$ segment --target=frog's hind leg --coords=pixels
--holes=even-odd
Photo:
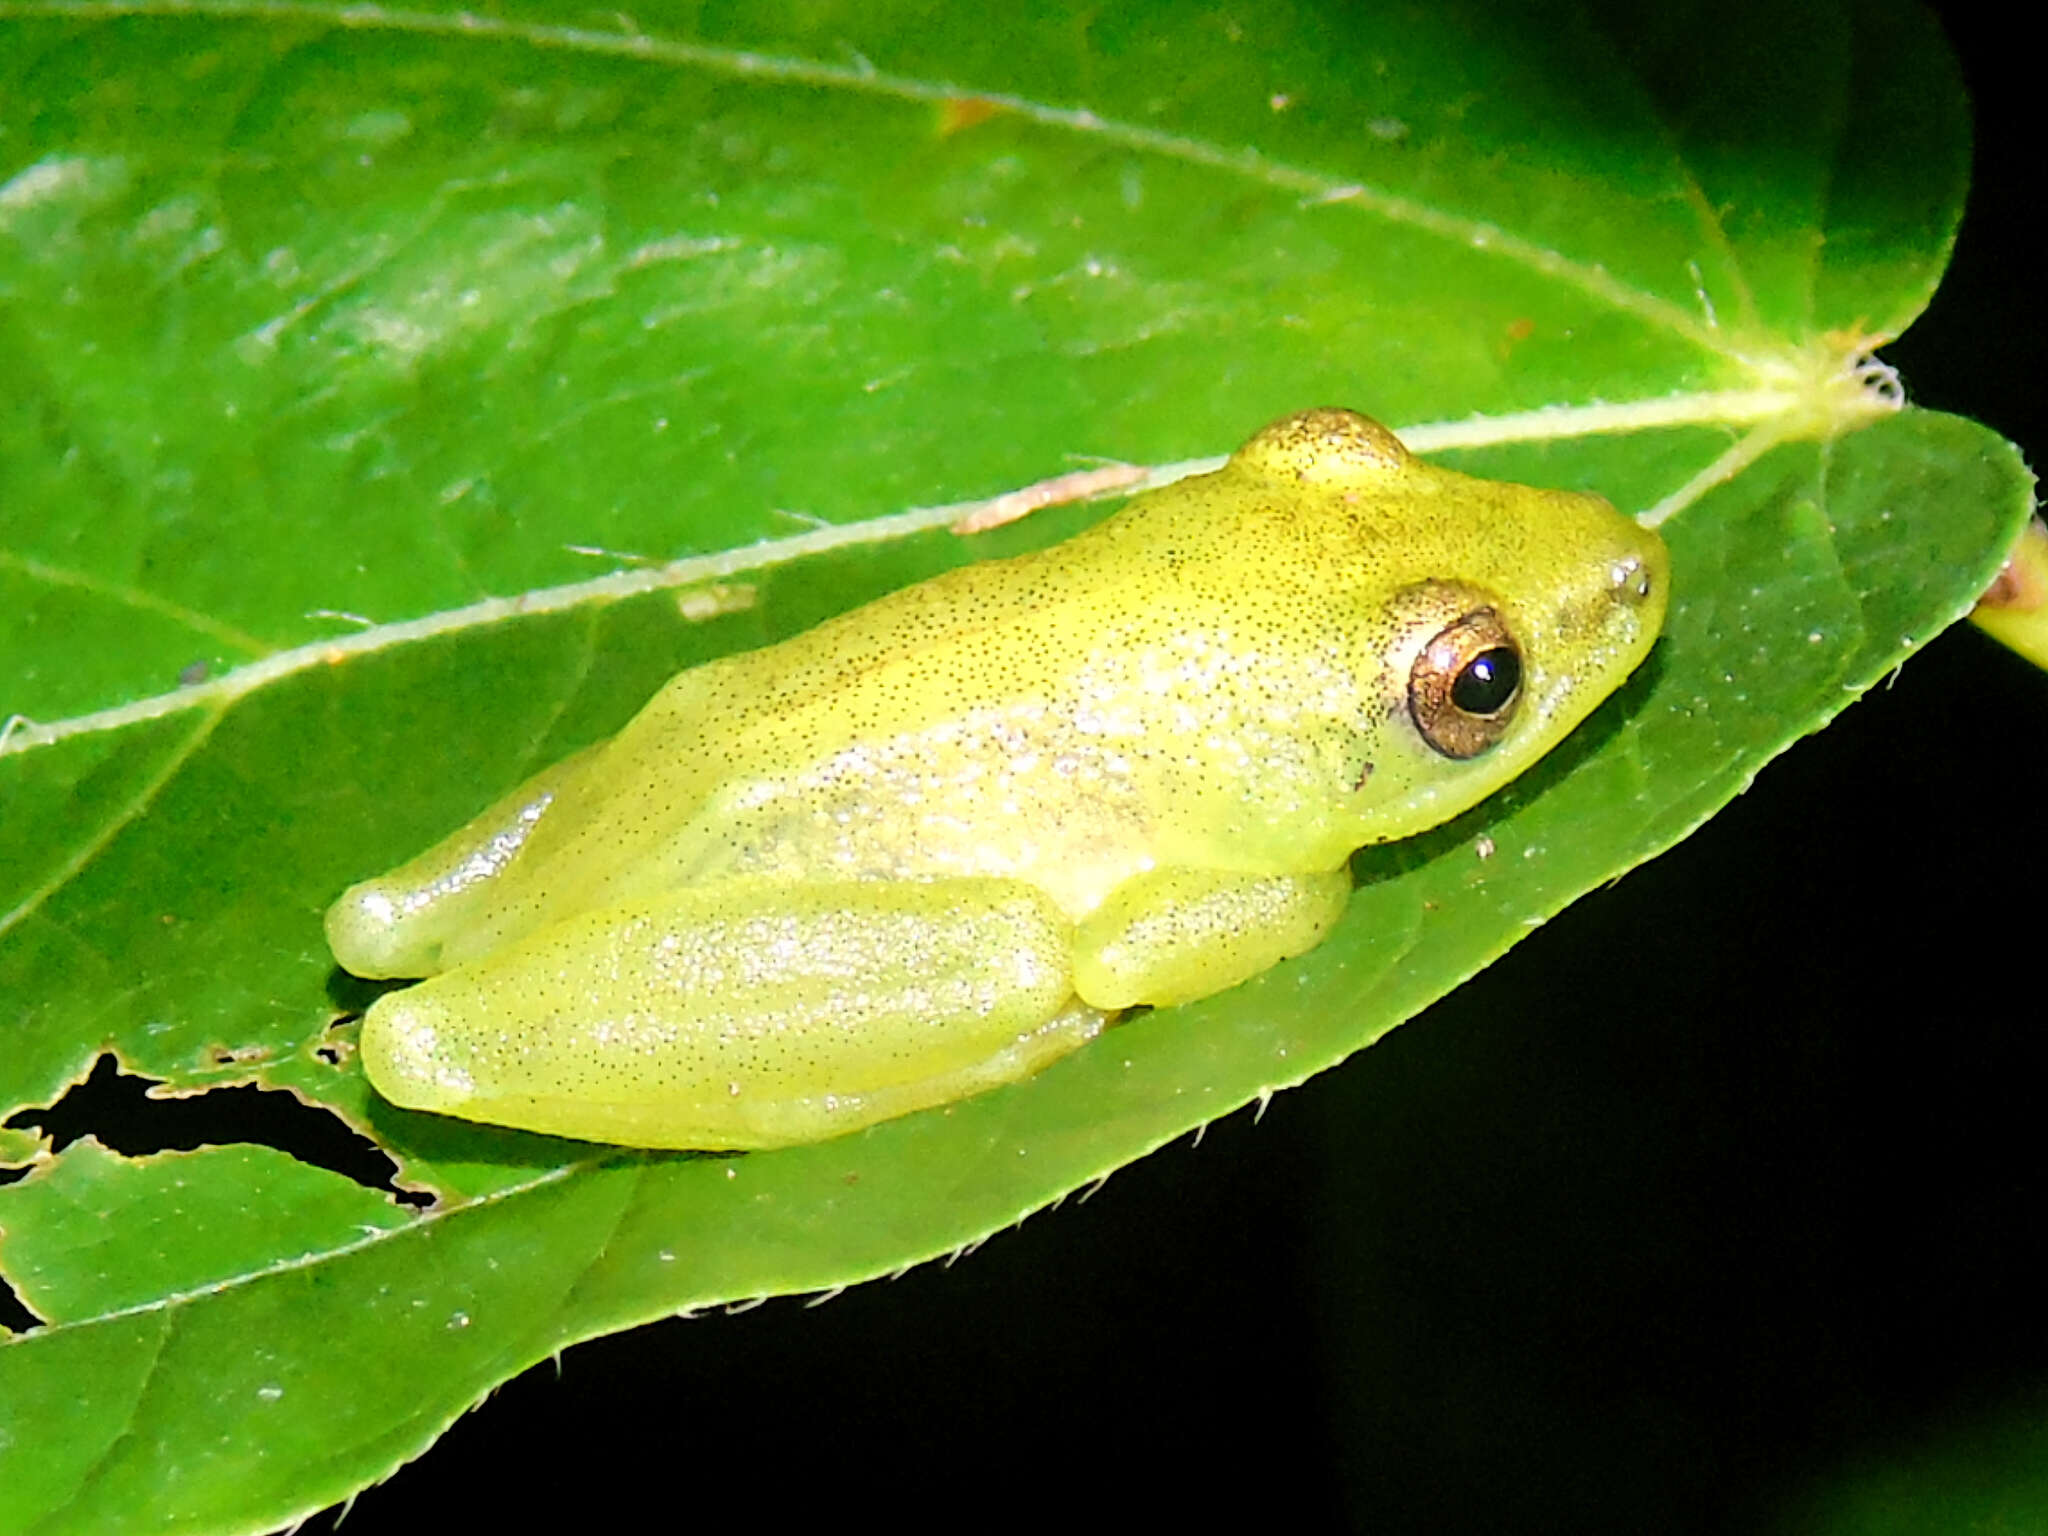
[[[717,883],[579,916],[543,929],[498,953],[377,1001],[364,1021],[361,1047],[373,1085],[404,1106],[577,1138],[646,1146],[750,1149],[811,1142],[1025,1077],[1099,1033],[1107,1015],[1073,998],[1071,925],[1041,890],[1017,880],[969,879],[929,882]]]

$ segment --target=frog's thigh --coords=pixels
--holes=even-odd
[[[399,1105],[566,1136],[644,1146],[734,1148],[806,1143],[1026,1076],[1098,1033],[1104,1014],[1073,1002],[1070,924],[1040,890],[1017,881],[961,880],[925,883],[731,884],[694,889],[581,916],[549,927],[497,954],[377,1001],[362,1026],[362,1054],[373,1085]]]
[[[1316,874],[1270,877],[1162,867],[1124,883],[1077,929],[1074,958],[1075,990],[1087,1002],[1104,1009],[1188,1001],[1230,987],[1319,943],[1341,915],[1351,888],[1348,869]]]

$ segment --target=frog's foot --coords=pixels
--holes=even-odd
[[[1076,931],[1074,953],[1075,991],[1088,1002],[1111,1011],[1140,1004],[1167,1005],[1189,1001],[1229,988],[1319,944],[1342,913],[1351,889],[1348,868],[1307,875],[1260,876],[1164,866],[1124,882]]]
[[[1028,1076],[1099,1033],[1107,1015],[1073,998],[1071,924],[1039,889],[1017,880],[968,879],[932,882],[724,883],[586,914],[548,927],[498,953],[377,1001],[362,1025],[362,1059],[377,1090],[402,1106],[581,1139],[660,1147],[757,1148],[811,1142]]]

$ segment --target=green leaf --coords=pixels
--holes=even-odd
[[[1962,92],[1927,19],[1902,7],[1389,11],[1364,30],[1332,8],[1044,12],[1001,28],[903,5],[636,11],[637,26],[538,3],[473,14],[300,4],[0,4],[0,676],[14,724],[0,759],[0,1117],[52,1102],[105,1051],[181,1094],[247,1081],[290,1091],[370,1134],[437,1203],[421,1215],[267,1149],[236,1146],[130,1164],[85,1141],[53,1156],[22,1126],[7,1134],[32,1173],[0,1191],[0,1270],[46,1324],[0,1345],[0,1527],[264,1529],[342,1497],[416,1454],[481,1393],[564,1344],[694,1306],[847,1284],[961,1248],[1219,1115],[1338,1062],[1454,986],[1578,895],[1664,849],[1971,605],[2032,504],[2018,453],[1980,426],[1895,404],[1858,365],[1922,309],[1947,258],[1968,149]],[[368,993],[332,969],[318,917],[342,886],[418,850],[536,767],[617,727],[673,669],[776,638],[952,563],[1056,539],[1101,509],[1063,509],[970,541],[918,510],[1000,494],[1100,457],[1153,465],[1226,450],[1272,415],[1319,402],[1358,405],[1478,473],[1592,490],[1669,520],[1676,600],[1666,639],[1640,677],[1540,768],[1456,824],[1358,857],[1359,893],[1327,945],[1223,997],[1138,1018],[1029,1083],[816,1147],[734,1159],[621,1153],[412,1117],[375,1102],[352,1064],[350,1019]]]
[[[1934,1532],[2002,1533],[2038,1530],[2048,1521],[2048,1474],[2043,1471],[2048,1445],[2048,1418],[2037,1396],[1978,1410],[1916,1436],[1918,1443],[1886,1448],[1889,1454],[1830,1469],[1806,1487],[1770,1527],[1789,1536],[1911,1536]]]
[[[324,1258],[353,1243],[393,1231],[408,1222],[389,1202],[345,1177],[312,1167],[270,1147],[237,1145],[135,1160],[122,1159],[88,1138],[49,1165],[41,1177],[25,1182],[11,1200],[9,1234],[24,1255],[9,1271],[23,1299],[51,1322],[62,1323],[155,1304],[168,1296],[195,1292],[308,1257]],[[251,1211],[263,1213],[261,1223],[248,1220]]]

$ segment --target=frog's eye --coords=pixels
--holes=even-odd
[[[1446,757],[1462,760],[1480,756],[1503,736],[1521,695],[1522,665],[1519,645],[1492,608],[1481,608],[1466,614],[1436,634],[1417,655],[1409,680],[1409,709],[1416,726],[1430,746]]]

